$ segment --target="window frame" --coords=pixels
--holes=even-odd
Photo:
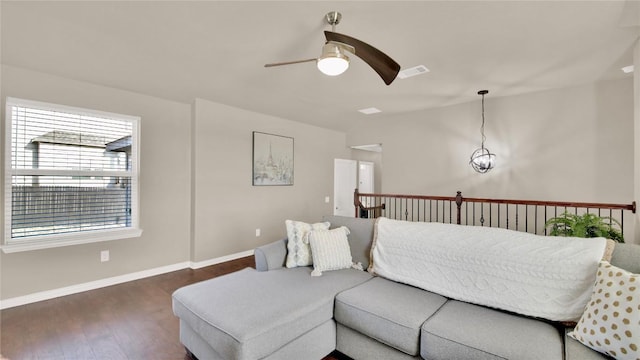
[[[0,245],[3,252],[8,253],[106,241],[139,237],[143,234],[139,224],[139,182],[140,117],[56,104],[38,101],[7,97],[5,101],[5,139],[4,174],[4,196],[5,200],[4,217],[4,240]],[[117,119],[130,122],[132,126],[131,163],[131,171],[95,171],[91,174],[122,176],[130,177],[131,186],[131,225],[126,228],[94,230],[12,238],[12,211],[13,203],[12,176],[37,173],[44,174],[74,173],[78,175],[88,175],[92,171],[84,170],[73,171],[67,170],[46,170],[30,171],[22,169],[14,169],[12,165],[13,106],[25,107],[44,110],[65,112],[74,114]]]

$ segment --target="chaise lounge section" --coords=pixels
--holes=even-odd
[[[180,318],[181,342],[200,359],[273,359],[296,358],[296,354],[308,354],[309,358],[321,358],[335,349],[335,324],[333,318],[334,299],[338,293],[367,281],[372,277],[366,272],[345,270],[330,272],[310,283],[311,268],[282,269],[269,271],[259,271],[248,268],[235,273],[195,284],[177,291],[174,295],[174,312]]]
[[[286,238],[255,249],[256,269],[248,269],[178,289],[173,296],[174,313],[180,318],[180,339],[190,353],[200,359],[321,359],[335,350],[355,359],[586,359],[608,359],[605,355],[590,349],[566,334],[574,327],[567,327],[561,323],[458,300],[438,293],[351,268],[323,272],[322,276],[311,276],[313,268],[308,266],[286,268],[287,244]],[[350,231],[348,241],[353,261],[369,268],[372,244],[374,240],[375,220],[329,216],[324,219],[335,228],[346,226]],[[640,245],[616,244],[611,263],[634,273],[640,272]]]

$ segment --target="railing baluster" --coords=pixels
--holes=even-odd
[[[468,204],[470,203],[466,202],[465,205],[465,225],[468,225]]]
[[[475,221],[476,217],[475,212],[475,202],[474,202],[472,207],[472,211],[473,221],[472,225],[475,226]]]
[[[408,205],[407,201],[408,201],[405,197],[404,202],[404,213],[405,221],[409,220],[408,219]]]

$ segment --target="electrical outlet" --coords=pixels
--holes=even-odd
[[[101,262],[106,262],[110,260],[110,255],[109,250],[104,250],[100,252],[100,258]]]
[[[331,197],[327,196],[325,198],[325,203],[329,203],[330,202],[330,198]]]
[[[256,237],[262,236],[261,235],[261,229],[259,228],[258,227],[255,231],[255,233]]]

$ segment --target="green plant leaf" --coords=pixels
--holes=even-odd
[[[603,237],[611,239],[615,241],[623,243],[624,241],[622,233],[619,229],[621,226],[620,222],[611,217],[601,217],[591,213],[587,213],[580,215],[565,212],[559,216],[550,219],[545,222],[545,227],[551,236],[595,237]],[[615,229],[614,225],[619,227]]]

